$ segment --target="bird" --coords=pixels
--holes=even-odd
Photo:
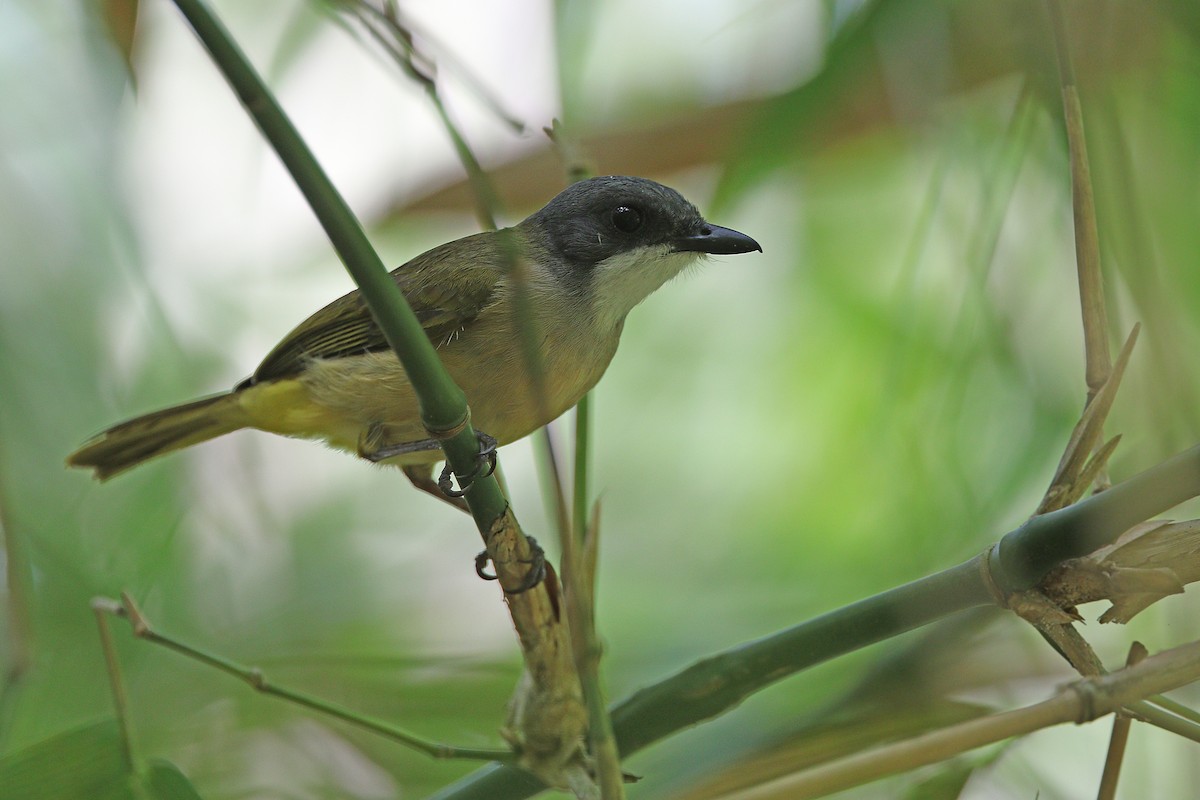
[[[522,438],[572,408],[602,377],[616,351],[627,314],[661,286],[703,257],[763,251],[757,241],[740,232],[708,223],[679,192],[647,178],[609,175],[574,182],[537,211],[510,228],[473,234],[427,250],[390,273],[435,348],[448,373],[465,393],[475,428],[504,445]],[[271,350],[252,375],[231,390],[140,416],[116,425],[93,437],[67,458],[68,466],[90,469],[102,481],[163,455],[248,427],[285,436],[320,440],[373,462],[400,466],[416,487],[439,494],[430,472],[442,456],[438,441],[423,427],[415,390],[357,289],[326,305],[292,330]]]

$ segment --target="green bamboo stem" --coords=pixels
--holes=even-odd
[[[773,635],[703,659],[659,683],[638,692],[612,709],[611,716],[618,749],[625,758],[661,739],[734,708],[753,693],[795,672],[939,619],[955,611],[991,603],[991,597],[980,576],[983,558],[979,555],[964,564],[858,602]],[[437,794],[429,800],[510,800],[528,797],[543,787],[519,771],[490,765]]]
[[[399,358],[417,394],[425,427],[433,433],[457,432],[441,443],[452,468],[461,475],[473,470],[477,462],[478,445],[462,390],[451,380],[413,312],[404,299],[350,209],[265,85],[222,25],[201,0],[174,0],[253,120],[294,179],[358,287],[381,330]],[[485,534],[493,520],[502,515],[507,504],[494,478],[475,480],[466,497],[477,525]]]
[[[1083,556],[1110,542],[1130,527],[1200,494],[1200,446],[1196,446],[1113,487],[1065,509],[1039,516],[1006,535],[990,556],[978,556],[952,568],[870,597],[764,638],[706,658],[619,703],[611,713],[617,743],[623,758],[663,738],[730,710],[755,692],[805,669],[922,626],[956,613],[995,602],[993,593],[1027,589],[1065,559]],[[543,788],[533,779],[507,767],[487,766],[434,796],[433,800],[519,800]]]
[[[569,567],[566,578],[567,606],[574,658],[588,714],[589,751],[595,762],[595,772],[602,800],[625,800],[624,775],[600,670],[603,647],[595,625],[596,559],[598,544],[598,517],[593,528],[588,525],[591,409],[590,391],[577,403],[575,411],[573,479],[571,517],[563,535],[563,559]],[[591,172],[559,122],[555,120],[548,134],[564,155],[568,181],[575,182],[591,177]]]
[[[1148,698],[1147,701],[1175,715],[1191,721],[1200,727],[1200,712],[1162,695],[1156,695]]]
[[[592,395],[589,391],[576,405],[575,416],[574,458],[572,504],[572,528],[577,541],[584,542],[588,528],[589,502],[589,485],[590,436]]]
[[[462,391],[450,379],[420,325],[350,211],[278,105],[221,24],[211,14],[201,0],[174,0],[264,135],[289,170],[359,288],[380,327],[402,363],[418,397],[423,425],[440,440],[447,461],[457,475],[474,474],[478,465],[478,443]],[[528,672],[534,679],[522,688],[534,704],[550,698],[562,698],[569,705],[579,680],[563,657],[568,650],[558,641],[564,632],[555,624],[556,613],[549,589],[543,585],[527,592],[508,595],[509,609],[521,641]],[[474,480],[466,494],[467,505],[486,544],[502,556],[493,560],[502,586],[509,592],[524,579],[533,547],[521,533],[494,474]],[[540,741],[557,736],[566,744],[582,733],[548,718],[525,715],[512,724]],[[556,782],[585,777],[583,764],[556,763],[552,757],[525,765]],[[273,692],[313,708],[311,697]],[[520,261],[513,252],[514,282],[520,285]]]
[[[1005,587],[1011,590],[1030,589],[1055,566],[1068,558],[1080,557],[1112,542],[1118,535],[1134,525],[1200,494],[1200,446],[1195,446],[1107,490],[1061,510],[1033,517],[1022,526],[1004,537],[998,548],[998,562],[1004,575],[999,577]]]
[[[405,74],[423,88],[454,148],[472,189],[477,220],[483,229],[493,231],[498,229],[497,219],[502,213],[502,205],[493,185],[458,126],[451,117],[431,72],[433,67],[419,68],[412,33],[397,15],[397,9],[390,3],[383,11],[364,0],[345,0],[344,6],[401,68]],[[508,266],[515,276],[518,289],[514,299],[525,356],[538,401],[545,404],[544,377],[534,329],[528,323],[531,317],[524,271],[514,253]],[[547,428],[542,428],[536,436],[540,443],[546,460],[543,467],[550,479],[549,491],[560,531],[566,531],[568,522],[565,494],[553,441]],[[506,122],[512,122],[509,116],[501,115]],[[426,57],[422,61],[433,63]]]
[[[562,537],[567,609],[574,659],[588,713],[589,750],[595,762],[595,772],[602,800],[621,800],[625,797],[623,773],[620,764],[620,756],[600,674],[600,665],[603,649],[595,627],[595,572],[585,566],[587,546],[596,544],[588,541],[587,515],[587,489],[589,410],[587,395],[576,408],[575,451],[573,501],[573,520]],[[589,533],[593,537],[599,534],[593,530]]]
[[[1169,713],[1148,700],[1129,704],[1128,709],[1136,714],[1148,723],[1195,742],[1200,743],[1200,725],[1192,720]]]

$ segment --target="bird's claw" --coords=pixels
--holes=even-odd
[[[491,559],[486,549],[479,552],[475,558],[475,570],[478,577],[486,581],[498,580],[498,575],[486,571],[487,564]]]
[[[506,589],[505,593],[509,595],[520,594],[535,587],[546,578],[547,570],[544,550],[531,535],[527,537],[530,546],[531,558],[519,561],[531,565],[520,585],[511,590]],[[498,580],[497,574],[486,572],[486,565],[491,558],[485,549],[475,557],[475,566],[476,574],[483,580]]]
[[[489,477],[494,473],[497,465],[497,453],[498,443],[495,438],[481,431],[475,431],[479,449],[474,467],[466,475],[455,475],[449,461],[447,461],[438,479],[438,485],[441,491],[448,497],[459,498],[464,496],[476,480]],[[459,489],[453,489],[452,478],[457,478]],[[486,469],[481,473],[481,464],[486,464]]]

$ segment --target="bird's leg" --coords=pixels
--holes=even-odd
[[[379,463],[398,456],[439,449],[441,445],[434,439],[398,443],[388,442],[386,427],[380,423],[375,423],[366,428],[360,436],[357,449],[359,456],[374,463]],[[432,476],[432,465],[428,464],[401,465],[401,468],[414,487],[447,503],[462,511],[469,513],[469,509],[463,498],[445,494]]]
[[[475,466],[466,475],[456,476],[448,461],[437,481],[433,481],[431,465],[425,464],[402,465],[401,468],[414,487],[468,513],[470,509],[463,498],[475,480],[490,476],[496,470],[498,442],[488,434],[476,431],[479,449]],[[368,427],[359,438],[358,454],[365,459],[377,463],[399,456],[433,449],[440,446],[434,439],[394,444],[388,442],[384,425],[375,424]],[[543,549],[529,536],[533,555],[526,563],[533,565],[520,586],[507,594],[519,594],[532,588],[545,580],[547,568]],[[495,580],[497,576],[485,570],[490,557],[485,549],[476,556],[475,567],[478,576],[485,580]],[[452,480],[458,478],[459,488],[454,490]]]
[[[381,423],[373,423],[363,430],[359,437],[357,451],[359,456],[374,463],[378,463],[402,456],[418,453],[439,450],[441,446],[438,440],[432,438],[412,441],[393,441],[389,436],[387,426]]]

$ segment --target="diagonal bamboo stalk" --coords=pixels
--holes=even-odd
[[[354,279],[374,317],[404,367],[418,397],[424,427],[441,442],[447,461],[457,475],[471,474],[477,466],[478,442],[462,390],[450,379],[423,329],[368,241],[358,221],[240,49],[202,0],[174,0],[257,126],[279,156],[310,205],[342,261]],[[590,781],[581,753],[585,724],[578,679],[559,614],[559,601],[546,581],[527,591],[519,591],[533,562],[531,545],[520,529],[494,474],[474,481],[465,498],[494,565],[522,647],[527,668],[522,693],[508,732],[524,766],[555,786],[582,785]]]

